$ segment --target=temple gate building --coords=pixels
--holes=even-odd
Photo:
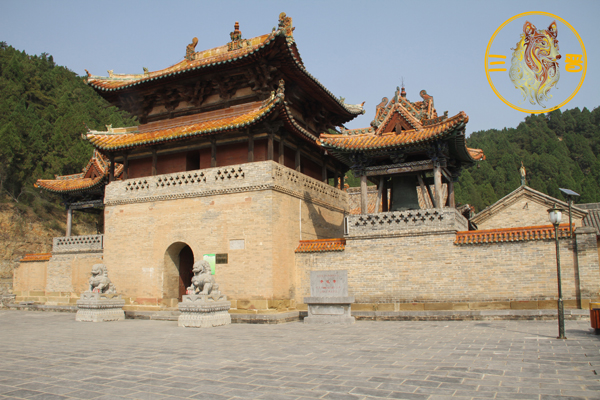
[[[91,265],[102,261],[126,302],[125,311],[174,310],[190,282],[194,260],[211,259],[220,291],[232,301],[232,313],[276,314],[307,309],[301,300],[309,294],[310,270],[348,270],[349,293],[357,298],[352,311],[369,313],[420,310],[483,310],[493,308],[549,308],[555,300],[556,276],[553,258],[539,258],[540,253],[554,247],[549,226],[515,226],[475,231],[454,202],[454,186],[461,169],[484,159],[483,151],[465,147],[467,116],[463,111],[452,117],[437,114],[432,96],[422,89],[420,101],[409,102],[404,88],[398,88],[391,101],[384,97],[369,128],[347,130],[342,125],[364,113],[363,105],[348,104],[330,92],[306,70],[295,43],[291,18],[282,13],[277,27],[271,33],[245,40],[237,22],[226,46],[196,52],[197,38],[183,50],[184,60],[163,70],[126,75],[110,72],[107,78],[88,73],[87,83],[112,104],[138,117],[139,127],[107,127],[106,131],[88,131],[84,136],[95,148],[93,157],[81,174],[38,181],[37,186],[62,196],[68,210],[103,211],[103,235],[75,236],[55,237],[52,253],[26,256],[15,272],[14,289],[18,300],[49,304],[74,304],[85,287]],[[598,298],[600,279],[595,232],[577,228],[578,249],[573,250],[574,238],[564,236],[569,226],[561,226],[562,248],[574,257],[566,257],[564,272],[568,277],[563,285],[567,307]],[[361,177],[360,207],[352,207],[342,178],[348,170]],[[588,213],[577,209],[579,220]]]

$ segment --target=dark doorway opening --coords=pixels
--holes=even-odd
[[[179,253],[179,293],[178,298],[181,303],[182,299],[182,296],[186,294],[187,288],[191,285],[191,281],[193,274],[192,270],[194,262],[194,256],[192,251],[190,247],[186,245]]]

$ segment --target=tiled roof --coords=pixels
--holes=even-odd
[[[585,204],[577,204],[577,207],[588,211],[588,215],[584,217],[583,221],[583,225],[586,226],[592,227],[596,229],[598,235],[600,235],[600,203],[589,203]]]
[[[537,226],[510,228],[495,229],[471,231],[462,231],[456,233],[456,239],[454,243],[458,245],[477,244],[483,244],[505,242],[515,242],[537,240],[545,240],[554,239],[554,225],[546,225],[544,226]],[[570,233],[569,224],[559,224],[559,238],[568,238]]]
[[[341,107],[348,113],[353,116],[365,113],[362,105],[346,104],[343,99],[333,95],[329,90],[307,71],[298,52],[292,33],[292,19],[281,12],[279,19],[279,25],[277,30],[273,30],[271,33],[249,39],[241,39],[230,42],[226,45],[203,51],[193,53],[180,62],[172,66],[161,70],[150,72],[145,70],[143,74],[114,74],[109,70],[109,77],[105,77],[88,74],[87,83],[101,92],[107,92],[120,90],[137,86],[189,72],[214,68],[222,68],[226,65],[230,67],[240,64],[245,64],[259,57],[277,44],[284,42],[287,49],[287,55],[291,58],[291,67],[300,72],[300,78],[306,78],[324,92],[329,99]]]
[[[106,176],[99,176],[93,179],[86,178],[61,179],[64,178],[53,180],[46,180],[38,179],[34,186],[37,188],[41,188],[56,193],[76,192],[93,189],[102,185]]]
[[[424,100],[414,103],[407,100],[404,88],[397,88],[396,93],[390,102],[386,97],[376,108],[376,115],[369,128],[354,129],[350,130],[342,128],[340,134],[333,134],[322,133],[318,143],[323,147],[331,151],[339,159],[346,163],[350,162],[347,153],[363,153],[371,151],[384,151],[420,147],[425,144],[441,139],[451,139],[451,150],[456,158],[469,163],[486,159],[481,149],[467,149],[464,137],[464,128],[470,118],[462,111],[451,118],[447,118],[447,112],[442,116],[438,117],[437,112],[433,106],[433,97],[427,94],[424,89],[419,93]]]
[[[91,144],[100,149],[111,151],[171,141],[181,140],[204,135],[210,135],[222,132],[240,129],[257,123],[269,115],[283,103],[283,94],[281,93],[266,102],[255,102],[220,110],[176,118],[169,120],[155,122],[139,126],[137,130],[132,130],[127,133],[116,134],[111,132],[91,132],[86,135]]]
[[[167,68],[142,74],[114,74],[109,70],[109,77],[105,77],[88,74],[87,83],[97,89],[104,91],[114,91],[154,81],[193,70],[217,66],[238,61],[248,57],[272,43],[278,35],[279,31],[249,39],[250,45],[239,49],[229,50],[227,45],[195,53],[192,60],[185,59]]]
[[[111,131],[90,131],[86,136],[93,146],[104,151],[112,151],[161,143],[188,139],[193,137],[206,136],[241,129],[259,123],[277,111],[281,112],[280,116],[292,131],[296,131],[300,136],[314,144],[317,138],[298,124],[293,117],[285,101],[284,92],[284,82],[281,80],[277,95],[273,94],[269,100],[242,104],[224,109],[143,124],[136,127],[111,129]]]
[[[30,254],[25,254],[25,256],[19,261],[24,262],[45,261],[47,261],[51,258],[52,254],[53,253],[28,253]]]
[[[354,151],[401,148],[418,145],[423,143],[432,141],[453,133],[454,131],[463,127],[468,121],[468,116],[463,112],[438,124],[421,128],[422,129],[404,130],[399,133],[393,132],[383,133],[379,135],[375,133],[370,134],[342,135],[320,134],[320,142],[323,147],[335,150]]]
[[[335,239],[329,239],[307,240],[301,240],[299,245],[295,252],[298,253],[323,252],[332,251],[342,251],[345,249],[346,239],[340,238]]]
[[[482,150],[481,149],[467,148],[467,150],[469,154],[474,160],[478,161],[485,160],[486,158]]]
[[[92,190],[103,185],[106,181],[110,172],[109,169],[109,162],[108,158],[100,153],[95,149],[93,155],[84,169],[82,173],[62,176],[55,176],[55,179],[51,180],[38,179],[33,187],[44,189],[54,193],[72,193]],[[124,168],[122,164],[115,163],[115,178],[121,176]]]

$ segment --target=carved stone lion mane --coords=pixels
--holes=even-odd
[[[194,274],[192,278],[191,286],[187,289],[189,294],[211,294],[212,291],[218,291],[218,284],[216,284],[215,280],[211,273],[211,269],[210,265],[208,261],[202,260],[194,263],[192,270]]]
[[[106,294],[111,294],[116,293],[116,289],[108,277],[107,269],[104,264],[96,264],[92,266],[91,276],[89,280],[90,285],[89,290],[91,292],[96,292]]]

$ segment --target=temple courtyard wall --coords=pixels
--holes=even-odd
[[[110,278],[126,302],[126,309],[148,310],[164,307],[176,307],[180,293],[179,255],[184,246],[190,246],[195,261],[202,260],[205,254],[227,254],[226,262],[215,266],[215,278],[221,291],[231,299],[234,311],[253,312],[259,309],[287,310],[295,307],[296,290],[295,250],[300,239],[318,239],[340,237],[343,233],[343,222],[347,209],[347,193],[272,161],[221,167],[112,182],[105,188],[105,229],[99,254],[91,251],[66,254],[54,251],[49,261],[22,262],[15,275],[15,291],[18,301],[48,302],[48,293],[61,295],[61,303],[74,302],[84,290],[92,265],[101,262],[106,265]]]
[[[345,248],[339,251],[298,252],[296,258],[300,291],[296,299],[299,303],[304,296],[309,296],[309,279],[311,271],[344,269],[348,271],[349,293],[356,297],[355,311],[396,311],[494,309],[557,309],[557,271],[554,239],[501,241],[478,244],[456,244],[458,231],[466,231],[466,221],[456,210],[450,209],[425,210],[349,216]],[[589,302],[598,299],[600,288],[600,275],[595,229],[577,228],[577,253],[574,252],[574,239],[560,239],[562,288],[566,308],[586,307]]]
[[[73,305],[87,287],[92,265],[105,263],[110,278],[126,302],[125,310],[149,311],[176,307],[180,293],[180,251],[189,245],[195,262],[207,254],[227,255],[215,267],[215,278],[220,290],[231,300],[233,313],[258,313],[307,309],[302,300],[310,294],[310,272],[317,270],[348,270],[349,294],[356,297],[355,311],[379,311],[555,308],[557,296],[555,243],[552,234],[533,240],[492,240],[479,244],[459,244],[458,237],[467,231],[467,220],[452,208],[358,215],[349,215],[347,193],[272,161],[266,161],[111,182],[105,189],[105,235],[76,236],[54,239],[52,254],[23,260],[14,272],[13,289],[17,300],[52,305]],[[588,302],[599,298],[600,276],[596,231],[579,226],[576,230],[577,251],[573,239],[560,239],[563,291],[566,307],[585,307]],[[336,246],[327,247],[322,239],[335,239]]]

